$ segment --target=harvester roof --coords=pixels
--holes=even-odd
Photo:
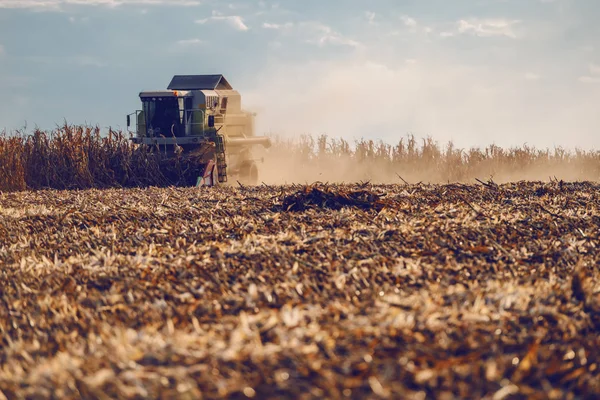
[[[168,87],[169,90],[231,90],[232,87],[223,75],[175,75]]]
[[[183,91],[163,90],[149,90],[140,92],[140,98],[154,97],[158,97],[162,98],[167,97],[192,97],[192,93],[188,91]]]

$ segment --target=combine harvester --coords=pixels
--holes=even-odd
[[[193,160],[194,171],[198,171],[197,186],[212,186],[226,183],[229,177],[234,177],[243,183],[256,184],[258,180],[257,160],[253,159],[251,150],[253,146],[261,145],[267,148],[271,146],[270,138],[254,136],[254,114],[242,111],[241,96],[222,75],[176,75],[166,90],[152,91],[144,91],[139,94],[143,108],[127,116],[127,128],[131,128],[131,117],[135,117],[136,125],[135,134],[131,139],[134,143],[148,146],[164,152],[169,156],[183,156]]]

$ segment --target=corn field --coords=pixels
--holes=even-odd
[[[267,183],[293,183],[297,181],[327,181],[346,182],[369,181],[381,183],[399,183],[403,180],[434,183],[472,182],[476,179],[500,181],[561,179],[566,180],[597,180],[600,176],[600,152],[577,150],[570,151],[560,148],[542,150],[527,146],[505,149],[492,145],[484,148],[458,149],[451,143],[441,146],[430,138],[418,140],[413,136],[402,137],[395,145],[381,141],[359,140],[352,144],[348,140],[317,136],[304,135],[294,138],[273,137],[273,147],[258,152],[264,159],[264,165],[260,166],[263,181]],[[158,152],[150,152],[148,148],[132,144],[125,133],[111,130],[104,136],[98,127],[72,126],[66,124],[50,132],[37,130],[28,135],[22,132],[0,134],[0,190],[9,191],[32,190],[48,188],[59,189],[85,189],[90,188],[168,186],[188,185],[195,182],[198,173],[181,159],[167,159]]]
[[[317,137],[307,135],[292,139],[275,137],[275,156],[266,156],[268,169],[275,169],[284,176],[287,170],[281,168],[282,161],[295,171],[293,175],[280,180],[276,183],[292,183],[298,176],[297,170],[303,171],[303,184],[315,180],[350,183],[360,181],[370,181],[376,183],[402,183],[407,180],[411,183],[474,183],[475,179],[505,182],[520,180],[546,181],[551,180],[574,180],[595,181],[600,178],[600,151],[569,150],[560,147],[552,149],[538,149],[526,145],[507,149],[494,145],[483,148],[460,149],[450,142],[444,146],[437,143],[431,138],[418,139],[411,135],[400,138],[396,144],[390,144],[380,140],[359,140],[352,144],[344,139],[330,138],[324,135]]]
[[[20,133],[9,135],[4,134],[0,138],[0,190],[11,191],[48,188],[57,189],[75,189],[121,187],[165,186],[188,183],[178,160],[168,159],[159,152],[151,152],[145,147],[133,145],[123,133],[110,130],[107,135],[102,136],[99,128],[66,125],[61,128],[51,132],[36,130],[31,136]]]

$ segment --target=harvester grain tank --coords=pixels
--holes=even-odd
[[[135,125],[134,143],[151,146],[172,155],[192,155],[198,164],[199,174],[197,184],[210,186],[227,182],[230,176],[247,183],[255,184],[259,178],[256,162],[252,155],[252,148],[256,146],[270,147],[271,143],[269,137],[254,136],[254,115],[242,109],[241,96],[222,75],[175,75],[166,90],[150,91],[142,91],[139,95],[143,108],[127,116],[127,126],[131,128],[133,116]]]

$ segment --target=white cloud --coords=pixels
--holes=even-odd
[[[284,24],[270,23],[266,22],[262,24],[263,29],[268,29],[279,30],[292,28],[295,25],[291,22],[287,22]]]
[[[590,64],[589,69],[590,73],[594,75],[600,75],[600,65],[594,64]]]
[[[366,13],[365,11],[365,16],[369,24],[374,25],[376,24],[375,20],[376,18],[376,14],[375,12],[367,11]]]
[[[416,28],[418,24],[416,20],[414,18],[407,16],[402,16],[401,19],[405,26],[409,27],[410,28]]]
[[[344,35],[323,23],[315,21],[306,21],[295,24],[291,22],[287,22],[283,24],[264,22],[262,28],[267,29],[281,31],[288,35],[292,34],[296,35],[308,43],[314,44],[322,47],[329,45],[347,46],[357,48],[362,46],[359,42]]]
[[[521,22],[518,20],[494,19],[484,19],[472,18],[470,19],[464,19],[457,22],[457,29],[458,33],[466,34],[470,34],[481,37],[503,36],[515,39],[517,36],[514,30],[514,26]]]
[[[329,27],[329,26],[319,22],[304,22],[298,25],[299,29],[299,32],[305,33],[309,35],[309,39],[305,40],[309,43],[315,44],[321,47],[328,45],[336,45],[347,46],[356,48],[361,47],[361,43],[355,40],[345,36]]]
[[[85,23],[89,22],[89,17],[82,17],[78,18],[74,16],[71,16],[67,19],[72,23]]]
[[[201,45],[205,43],[206,42],[202,40],[197,38],[192,38],[194,39],[186,39],[177,41],[177,44],[181,46],[192,46]]]
[[[404,27],[411,33],[420,33],[429,34],[434,32],[434,28],[430,27],[431,26],[426,26],[421,23],[414,18],[406,15],[402,15],[400,19]],[[397,35],[401,34],[402,32],[398,30],[393,30],[394,34]]]
[[[69,5],[105,6],[110,7],[116,7],[129,4],[156,5],[166,4],[176,6],[197,6],[202,4],[202,2],[197,0],[0,0],[0,8],[15,8],[60,10],[62,6]]]
[[[196,23],[203,24],[207,23],[209,21],[224,21],[226,22],[235,29],[241,31],[248,31],[249,27],[245,24],[243,19],[241,16],[235,15],[226,16],[220,15],[216,15],[214,12],[211,17],[203,19],[197,20]]]
[[[524,76],[526,80],[535,81],[542,79],[540,78],[542,77],[538,74],[529,72],[524,75]]]

